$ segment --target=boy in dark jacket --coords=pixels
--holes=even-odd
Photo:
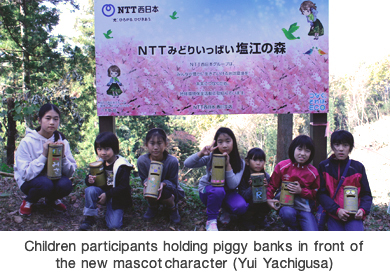
[[[130,172],[133,167],[127,160],[119,155],[119,142],[115,134],[109,132],[105,132],[98,135],[95,141],[95,151],[98,156],[103,162],[104,170],[106,174],[106,185],[102,187],[95,186],[95,182],[96,176],[91,175],[87,175],[85,182],[88,187],[85,190],[85,207],[83,212],[86,217],[80,226],[78,230],[90,230],[95,223],[95,218],[98,214],[97,203],[106,205],[106,222],[109,229],[117,229],[121,228],[125,209],[131,206],[132,201],[131,194],[131,189],[129,183]]]
[[[337,188],[339,182],[349,159],[349,155],[354,147],[354,138],[350,132],[343,130],[338,130],[333,133],[331,137],[331,147],[334,153],[326,160],[320,163],[319,167],[320,183],[320,189],[318,190],[317,197],[320,203],[329,214],[328,227],[328,231],[364,231],[363,220],[369,214],[372,203],[372,197],[364,166],[358,161],[352,160],[343,182],[334,200],[332,199]],[[344,209],[344,186],[353,186],[357,187],[358,195],[358,211],[354,214]]]

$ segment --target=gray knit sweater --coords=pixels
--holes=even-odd
[[[184,197],[184,190],[180,187],[178,179],[179,163],[177,159],[174,156],[167,154],[161,162],[163,165],[163,171],[161,175],[161,182],[166,183],[166,188],[172,190],[175,194],[175,199],[180,199]],[[149,157],[150,153],[142,155],[138,158],[137,163],[138,172],[140,177],[142,181],[142,186],[148,177],[151,161]]]

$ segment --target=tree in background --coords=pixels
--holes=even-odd
[[[74,72],[70,73],[66,71],[66,62],[61,53],[57,49],[64,40],[63,36],[54,36],[50,34],[54,26],[58,24],[59,18],[59,11],[54,7],[49,9],[48,4],[68,3],[74,7],[78,7],[74,0],[57,0],[37,1],[19,0],[15,1],[5,0],[0,6],[0,62],[1,68],[0,75],[3,98],[11,98],[16,101],[12,111],[13,119],[25,124],[31,128],[37,126],[37,111],[41,105],[47,102],[51,102],[59,106],[64,116],[63,121],[67,130],[74,131],[74,135],[69,137],[72,147],[76,147],[74,143],[78,138],[77,134],[84,121],[77,111],[77,105],[72,101],[76,98],[70,96],[71,83],[82,81],[81,76]],[[18,131],[23,133],[25,128],[19,126]],[[7,110],[2,103],[2,115]]]

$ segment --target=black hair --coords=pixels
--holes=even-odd
[[[333,149],[334,144],[339,143],[337,144],[342,144],[346,143],[349,144],[350,148],[349,152],[353,152],[352,151],[354,147],[354,139],[353,135],[349,132],[345,130],[338,130],[334,132],[333,132],[331,136],[331,148]]]
[[[252,148],[248,153],[245,159],[248,160],[252,159],[253,160],[266,160],[266,156],[263,150],[259,148]]]
[[[150,130],[149,130],[146,136],[145,141],[145,145],[147,145],[150,140],[155,136],[156,136],[164,141],[165,144],[167,144],[167,136],[165,132],[165,131],[160,128],[154,128]]]
[[[61,118],[61,114],[58,108],[58,107],[53,104],[49,103],[47,103],[42,106],[41,107],[38,113],[38,120],[42,120],[45,115],[48,111],[54,110],[59,116],[59,118]],[[54,134],[54,142],[57,142],[59,139],[64,140],[66,139],[65,135],[62,133],[56,130],[53,134]],[[39,131],[41,130],[41,126],[39,126],[34,130]]]
[[[168,144],[167,136],[164,130],[160,128],[154,128],[150,130],[149,130],[145,138],[145,146],[147,146],[148,142],[154,137],[156,136],[159,139],[163,140],[166,145]],[[164,159],[167,157],[168,153],[165,149],[163,153],[163,157]]]
[[[230,159],[230,163],[232,167],[234,173],[236,173],[240,172],[243,166],[242,165],[242,161],[239,154],[236,138],[232,130],[228,128],[224,127],[220,127],[217,131],[214,137],[214,147],[218,145],[217,141],[219,136],[222,134],[226,134],[233,139],[233,149],[229,155]],[[213,151],[213,153],[217,154],[221,154],[221,153],[218,148]]]
[[[97,148],[104,148],[111,147],[115,155],[118,155],[119,153],[119,142],[117,137],[114,133],[110,132],[103,132],[99,134],[98,134],[95,140],[94,146],[96,155],[97,153]]]
[[[245,159],[246,160],[251,160],[251,159],[256,161],[257,160],[266,160],[266,156],[264,151],[262,149],[258,148],[252,148],[248,153]],[[245,169],[243,175],[243,179],[246,181],[248,181],[250,176],[250,166],[246,164],[245,167]],[[264,167],[260,172],[266,173],[265,172]]]
[[[294,157],[294,153],[296,148],[299,147],[303,148],[304,147],[310,150],[311,151],[309,159],[302,165],[306,165],[308,164],[313,160],[315,153],[315,148],[313,140],[308,136],[306,135],[299,135],[290,144],[288,152],[290,160],[294,163],[296,162],[295,158]]]

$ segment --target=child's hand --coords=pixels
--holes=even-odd
[[[343,221],[347,221],[347,220],[349,217],[350,216],[347,210],[341,208],[341,210],[340,208],[337,214],[339,218]]]
[[[145,193],[147,186],[147,182],[144,182],[143,187],[144,185],[143,191],[143,195],[145,195]]]
[[[53,143],[53,142],[49,140],[47,141],[43,144],[43,148],[42,155],[46,157],[47,159],[48,155],[48,148],[49,144]]]
[[[300,194],[302,191],[302,187],[301,189],[300,185],[298,181],[293,182],[295,183],[289,183],[287,186],[287,188],[291,194]]]
[[[88,183],[93,184],[95,183],[96,176],[90,175],[88,175]]]
[[[225,152],[221,155],[224,155],[226,158],[226,164],[225,162],[226,167],[225,171],[231,171],[232,169],[232,168],[230,164],[230,159],[229,155]]]
[[[250,178],[248,182],[248,183],[251,188],[252,184],[252,179]]]
[[[104,205],[106,202],[106,193],[102,193],[98,198],[99,198],[98,203]]]
[[[157,198],[157,200],[159,200],[161,196],[162,192],[164,186],[166,186],[166,183],[162,183],[161,182],[160,187],[158,190],[159,194]]]
[[[268,187],[268,182],[266,178],[264,178],[263,183],[265,187]]]
[[[212,144],[208,146],[205,146],[199,153],[198,151],[198,155],[201,159],[203,156],[207,156],[211,154],[218,146],[213,146],[215,142],[215,139]]]
[[[360,220],[362,219],[364,214],[362,209],[359,209],[355,215],[355,219]]]
[[[279,204],[279,201],[275,199],[267,199],[267,203],[269,206],[270,207],[275,210],[278,210],[279,208],[277,205],[278,202]]]

